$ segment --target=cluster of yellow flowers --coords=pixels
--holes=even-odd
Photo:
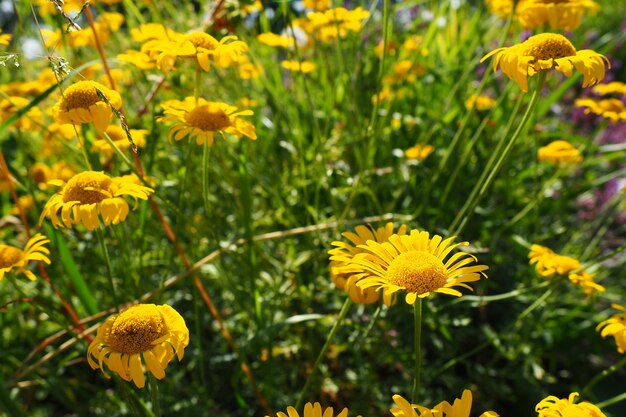
[[[590,114],[590,113],[598,115],[615,123],[622,121],[626,121],[626,107],[624,103],[626,99],[626,84],[618,81],[598,85],[593,88],[593,92],[599,95],[602,98],[580,98],[575,101],[576,106],[585,108],[585,113]]]

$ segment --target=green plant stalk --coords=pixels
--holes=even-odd
[[[414,381],[412,393],[412,403],[417,403],[419,398],[420,382],[422,363],[422,353],[421,349],[422,341],[422,299],[418,297],[418,298],[414,304],[414,356],[415,361],[414,376]]]
[[[329,347],[349,310],[352,304],[351,298],[347,297],[343,305],[338,317],[330,331],[322,348],[317,358],[301,392],[295,407],[296,411],[302,409],[305,397],[314,378],[316,372]]]
[[[558,279],[548,288],[548,290],[538,298],[517,317],[515,321],[516,326],[520,324],[522,320],[526,317],[533,311],[545,302],[555,290],[562,280]]]
[[[148,372],[148,380],[151,399],[153,413],[154,413],[155,417],[161,417],[161,412],[159,394],[158,386],[155,378],[151,372]]]
[[[626,400],[626,392],[623,393],[618,395],[597,404],[595,405],[599,408],[604,408],[622,401]]]
[[[116,311],[119,311],[119,299],[118,299],[113,280],[113,276],[112,267],[109,255],[104,236],[102,229],[99,227],[95,229],[101,248],[103,255],[105,259],[105,266],[106,264],[108,282],[110,287]]]
[[[585,387],[581,391],[581,396],[588,397],[590,392],[596,384],[621,368],[626,364],[626,356],[623,356],[621,360],[615,364],[606,369],[605,369],[591,379]]]
[[[460,234],[471,217],[476,207],[484,196],[487,190],[494,181],[498,173],[527,124],[538,102],[547,75],[547,71],[544,70],[539,72],[536,86],[525,113],[512,136],[501,153],[494,152],[495,164],[493,168],[485,171],[485,175],[481,176],[466,203],[456,217],[449,229],[450,235],[456,235]],[[511,116],[509,123],[516,117],[515,111]]]
[[[203,145],[202,173],[202,193],[205,211],[207,219],[210,213],[209,190],[208,181],[209,173],[209,155],[210,151],[207,138],[205,139]]]

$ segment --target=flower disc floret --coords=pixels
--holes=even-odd
[[[112,224],[117,224],[125,220],[129,212],[129,207],[123,196],[129,196],[145,200],[153,193],[153,189],[138,184],[124,177],[116,177],[112,178],[101,172],[91,171],[86,171],[75,175],[66,183],[60,180],[49,181],[53,185],[64,187],[49,199],[44,208],[39,220],[40,224],[45,217],[49,216],[54,226],[70,228],[74,225],[81,224],[89,230],[95,230],[99,225],[99,218],[101,218],[105,226]],[[59,210],[62,214],[59,219]]]
[[[91,81],[80,81],[66,88],[60,100],[53,106],[52,111],[53,116],[58,123],[63,124],[71,124],[78,125],[84,123],[93,123],[97,131],[104,131],[109,124],[113,113],[111,107],[119,110],[122,105],[121,96],[115,91],[99,83]],[[108,99],[108,103],[99,96],[97,89]]]
[[[49,240],[45,236],[40,234],[36,234],[29,239],[23,250],[11,245],[0,244],[0,281],[4,278],[5,274],[14,270],[18,273],[21,273],[31,280],[35,280],[36,277],[27,267],[30,261],[40,261],[50,265],[49,257],[50,252],[44,245],[48,244]]]
[[[428,232],[414,230],[408,235],[400,236],[396,234],[389,237],[387,242],[381,243],[370,241],[358,246],[364,252],[356,254],[348,263],[355,271],[359,271],[365,275],[357,284],[360,288],[371,288],[382,289],[385,294],[392,294],[398,291],[406,292],[405,302],[413,305],[418,298],[424,298],[434,292],[443,293],[454,296],[462,296],[460,292],[452,287],[472,288],[466,283],[476,281],[486,276],[484,272],[489,268],[484,265],[470,265],[477,259],[467,252],[457,252],[446,260],[453,250],[462,245],[467,245],[467,242],[452,244],[454,237],[444,239],[438,235],[430,236]]]
[[[105,376],[109,377],[105,368],[110,371],[116,373],[126,381],[133,381],[137,387],[141,388],[145,386],[144,367],[157,378],[161,379],[165,377],[165,369],[174,356],[178,356],[179,362],[183,357],[185,348],[189,341],[189,333],[184,321],[178,312],[168,305],[140,304],[128,308],[119,313],[108,318],[98,330],[95,338],[89,346],[87,356],[88,362],[92,369],[101,369]]]
[[[515,81],[524,92],[528,91],[528,84],[527,77],[552,68],[570,77],[574,68],[583,74],[583,87],[595,85],[605,77],[605,67],[610,68],[610,63],[606,57],[591,50],[583,50],[577,51],[570,41],[560,34],[544,33],[531,37],[522,43],[509,47],[499,48],[482,57],[481,62],[491,56],[496,55],[493,62],[494,72],[499,66],[507,76]]]

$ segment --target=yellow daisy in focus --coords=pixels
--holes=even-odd
[[[123,128],[118,125],[110,125],[105,132],[119,149],[122,150],[129,148],[131,145]],[[93,149],[99,152],[106,157],[110,157],[116,152],[102,134],[97,134],[93,144]],[[130,134],[136,146],[140,148],[144,147],[146,144],[146,137],[149,133],[149,131],[144,129],[129,129]]]
[[[606,57],[591,50],[583,50],[577,51],[570,41],[565,37],[559,34],[549,33],[532,36],[522,43],[509,47],[499,48],[482,57],[481,62],[495,54],[493,65],[494,72],[499,66],[509,78],[513,79],[524,92],[528,92],[528,82],[527,77],[532,76],[543,70],[554,69],[570,77],[575,67],[583,76],[583,87],[595,85],[605,77],[605,66],[610,69],[610,63]]]
[[[598,407],[588,402],[584,402],[576,403],[575,401],[579,394],[575,392],[569,395],[567,399],[560,399],[555,396],[548,396],[536,405],[535,410],[538,414],[538,417],[606,417]]]
[[[575,99],[575,106],[585,108],[584,113],[588,114],[592,113],[598,115],[615,123],[626,120],[626,107],[622,100],[614,98],[601,99],[585,98]]]
[[[237,137],[245,136],[253,140],[257,138],[254,126],[249,122],[239,117],[252,115],[254,111],[248,110],[238,111],[236,107],[220,102],[210,102],[200,98],[188,97],[183,100],[169,100],[161,103],[165,115],[156,120],[163,122],[178,122],[169,129],[168,139],[171,143],[172,139],[178,141],[189,135],[190,140],[195,138],[197,144],[201,146],[206,140],[211,147],[216,133],[228,133]]]
[[[432,145],[424,144],[417,144],[410,148],[406,149],[404,153],[406,158],[414,160],[421,161],[427,157],[434,151],[434,147]]]
[[[137,184],[123,177],[110,177],[102,172],[90,171],[85,171],[74,176],[66,182],[59,180],[50,181],[50,184],[64,187],[49,199],[44,208],[39,220],[40,225],[46,216],[49,216],[52,223],[55,227],[64,227],[69,228],[80,223],[89,230],[95,230],[99,225],[100,217],[106,227],[111,224],[117,224],[125,220],[129,212],[129,206],[123,197],[128,196],[145,200],[153,193],[153,189]]]
[[[612,304],[611,307],[618,310],[622,311],[622,313],[615,314],[608,319],[598,324],[595,331],[600,331],[602,337],[610,336],[614,337],[617,347],[618,352],[622,354],[626,351],[626,307],[618,304]]]
[[[578,164],[584,160],[579,150],[568,142],[563,140],[556,140],[543,147],[539,148],[537,155],[538,160],[542,162],[547,162],[554,165],[565,164]]]
[[[487,110],[492,108],[497,104],[496,100],[491,97],[483,95],[472,95],[464,103],[467,110],[474,108],[478,111],[482,111]]]
[[[306,403],[304,407],[304,411],[302,415],[297,412],[294,407],[289,406],[287,409],[287,413],[281,412],[282,411],[277,412],[277,417],[347,417],[348,413],[348,409],[345,407],[342,411],[335,415],[332,407],[322,408],[320,403]]]
[[[360,225],[355,228],[354,232],[345,232],[341,235],[350,241],[350,243],[335,241],[330,244],[337,247],[327,252],[331,255],[329,268],[331,277],[336,287],[346,292],[353,302],[363,304],[371,304],[377,302],[380,298],[381,292],[372,288],[366,289],[362,289],[355,284],[366,275],[359,268],[355,268],[349,264],[356,254],[364,252],[359,246],[365,244],[371,240],[380,243],[387,242],[390,236],[394,234],[394,228],[393,223],[389,222],[383,227],[374,230],[370,225],[366,226]],[[406,225],[401,225],[396,234],[401,235],[405,235],[407,229]],[[386,305],[391,305],[392,301],[391,295],[386,295],[382,298]]]
[[[393,398],[395,405],[390,411],[394,417],[469,417],[471,412],[472,404],[472,392],[469,390],[464,390],[461,399],[455,399],[452,405],[446,401],[441,402],[432,409],[427,408],[419,405],[412,404],[401,396],[396,394]],[[498,417],[499,415],[493,411],[488,411],[481,414],[480,417]]]
[[[83,123],[93,123],[97,131],[105,131],[109,124],[113,113],[111,106],[119,110],[122,106],[122,101],[119,93],[99,83],[91,81],[81,81],[72,85],[65,89],[61,98],[52,108],[53,116],[58,123],[67,124],[79,125]],[[97,89],[107,98],[108,103],[103,100],[99,95]]]
[[[312,62],[306,60],[301,62],[292,60],[285,60],[281,62],[281,67],[293,72],[301,72],[305,74],[312,72],[316,68],[316,64]]]
[[[88,362],[92,369],[101,369],[105,376],[108,377],[105,367],[110,371],[116,373],[126,381],[133,381],[138,388],[143,388],[145,384],[144,368],[158,379],[163,379],[165,375],[165,370],[170,361],[177,355],[179,362],[183,357],[185,348],[189,342],[189,332],[181,315],[174,309],[168,305],[140,304],[130,307],[110,317],[98,328],[97,335],[88,348],[87,356]]]
[[[484,265],[468,265],[477,259],[472,255],[462,251],[452,255],[444,264],[444,261],[453,250],[462,245],[468,245],[468,242],[453,244],[455,237],[444,239],[438,235],[430,236],[428,232],[412,230],[409,235],[390,235],[388,242],[380,243],[370,240],[356,247],[364,251],[355,255],[348,263],[356,271],[362,272],[365,276],[356,284],[364,289],[372,288],[382,289],[387,296],[399,291],[407,292],[405,300],[408,304],[414,304],[418,298],[424,298],[434,292],[443,293],[454,296],[462,296],[461,292],[451,287],[461,287],[473,290],[467,283],[479,280],[489,268]]]
[[[36,276],[27,268],[29,261],[41,261],[50,264],[48,256],[50,252],[44,245],[50,242],[43,234],[36,234],[30,238],[23,250],[13,246],[0,244],[0,281],[4,278],[5,274],[10,272],[15,269],[17,273],[21,273],[31,280],[35,280]]]
[[[550,249],[541,245],[533,244],[530,252],[528,256],[530,265],[535,264],[535,268],[538,275],[546,278],[556,274],[559,275],[565,275],[581,268],[581,264],[577,259],[567,256],[557,254]]]

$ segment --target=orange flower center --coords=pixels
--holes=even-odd
[[[222,109],[207,105],[203,105],[195,108],[185,115],[185,121],[190,125],[204,131],[217,131],[222,130],[232,125],[230,118]]]
[[[13,266],[23,259],[23,252],[19,249],[12,246],[4,245],[0,245],[0,268],[8,268]]]
[[[82,108],[86,109],[95,104],[101,100],[96,91],[94,83],[87,81],[81,81],[67,88],[63,94],[63,106],[66,111],[73,109]]]
[[[152,305],[137,305],[129,308],[118,314],[114,321],[110,331],[108,342],[111,348],[118,352],[129,354],[136,354],[150,350],[154,341],[162,337],[167,334],[169,330],[165,320],[156,306]]]
[[[572,43],[565,37],[561,35],[549,33],[536,35],[531,37],[522,44],[525,47],[523,51],[523,56],[531,56],[538,60],[556,59],[576,55],[576,50]]]
[[[393,284],[405,288],[408,292],[412,292],[418,295],[433,291],[444,286],[447,280],[446,268],[440,259],[433,255],[427,252],[414,250],[398,255],[390,264],[387,270],[387,279]]]
[[[197,48],[200,47],[210,50],[214,50],[218,48],[219,43],[216,39],[209,35],[205,33],[201,32],[193,32],[188,34],[186,38],[188,40]]]
[[[108,176],[100,172],[87,171],[74,176],[68,181],[63,190],[63,201],[66,203],[72,201],[78,201],[83,204],[91,204],[100,202],[106,198],[110,198],[112,194],[111,186],[113,181]]]

